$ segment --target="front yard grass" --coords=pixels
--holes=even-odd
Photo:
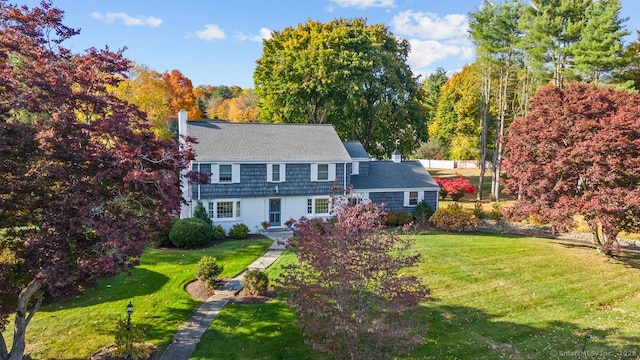
[[[122,274],[113,278],[100,281],[96,289],[86,291],[82,296],[43,307],[35,316],[27,329],[27,354],[31,354],[32,359],[42,360],[49,359],[88,359],[90,354],[115,341],[109,329],[113,328],[116,318],[124,316],[126,307],[130,300],[135,307],[131,319],[132,323],[145,329],[146,339],[160,348],[160,354],[168,344],[176,331],[202,302],[189,296],[183,289],[186,284],[195,279],[195,270],[199,259],[206,255],[215,257],[225,267],[221,277],[233,277],[242,271],[264,252],[271,244],[272,240],[244,240],[223,242],[209,248],[193,250],[177,250],[149,249],[141,256],[141,264],[131,271],[131,275]],[[3,336],[11,337],[13,327],[10,323]]]
[[[612,358],[636,359],[640,354],[640,258],[630,256],[615,260],[600,255],[592,248],[540,239],[490,234],[434,234],[417,236],[414,249],[423,254],[423,261],[411,272],[423,279],[432,292],[432,298],[414,315],[429,323],[425,345],[413,351],[408,359],[494,359]],[[213,323],[191,359],[218,359],[226,353],[228,359],[321,359],[318,355],[303,343],[303,337],[295,328],[295,319],[281,300],[262,305],[227,305]],[[279,273],[281,264],[296,261],[291,253],[285,255],[268,271],[271,280]],[[579,353],[584,345],[587,353]],[[584,336],[589,336],[585,347]]]

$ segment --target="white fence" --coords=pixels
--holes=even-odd
[[[462,169],[474,169],[480,167],[480,161],[474,160],[441,160],[425,159],[421,159],[420,162],[425,168],[440,169],[453,169],[457,168]],[[490,168],[491,164],[490,162],[486,162],[487,168]]]

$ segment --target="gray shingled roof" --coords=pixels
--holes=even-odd
[[[399,163],[395,163],[391,161],[370,161],[369,176],[351,176],[352,185],[354,190],[359,191],[363,191],[376,189],[431,188],[435,190],[439,188],[431,176],[425,169],[419,161],[403,161]]]
[[[351,158],[344,145],[331,125],[285,124],[245,123],[236,123],[216,121],[193,121],[188,123],[188,135],[197,138],[199,143],[193,146],[196,152],[196,161],[278,162],[351,162]]]
[[[354,159],[369,159],[369,155],[364,148],[362,144],[358,141],[348,141],[343,143],[346,149],[350,156]]]

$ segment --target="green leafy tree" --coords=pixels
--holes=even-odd
[[[449,148],[449,157],[456,160],[477,159],[478,155],[480,132],[479,122],[480,114],[480,80],[479,75],[472,66],[466,65],[461,71],[450,78],[442,87],[435,118],[429,127],[429,136],[437,140]]]
[[[270,122],[307,123],[317,124],[326,123],[333,124],[342,140],[359,140],[371,155],[387,158],[396,146],[396,140],[401,139],[399,150],[408,155],[426,139],[426,130],[424,124],[426,113],[422,104],[423,92],[407,63],[409,43],[394,37],[384,25],[367,25],[365,19],[357,18],[348,20],[338,19],[323,23],[311,20],[294,28],[288,27],[281,31],[274,31],[271,39],[264,41],[262,57],[258,60],[254,75],[256,94],[261,100],[260,119]]]
[[[435,71],[435,72],[429,75],[426,80],[423,84],[423,89],[425,94],[424,99],[424,103],[427,113],[427,125],[431,123],[435,116],[439,98],[441,91],[442,87],[448,79],[445,69],[439,66]]]

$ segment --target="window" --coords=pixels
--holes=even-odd
[[[207,168],[208,168],[211,175],[211,183],[240,183],[240,164],[208,164]],[[201,172],[206,172],[202,169],[201,167]]]
[[[216,212],[217,214],[216,218],[233,218],[233,207],[234,203],[231,201],[227,201],[223,202],[218,202],[216,206]]]
[[[232,166],[233,165],[227,164],[223,165],[219,165],[219,182],[222,183],[228,183],[232,182],[233,177]]]
[[[311,181],[333,181],[336,177],[336,164],[311,164]]]
[[[318,164],[318,168],[317,179],[319,181],[325,181],[329,180],[329,168],[328,164]]]
[[[284,164],[267,164],[267,181],[270,182],[284,182],[285,180],[286,165]]]
[[[407,207],[414,207],[418,205],[418,203],[424,200],[424,191],[409,191],[404,193],[404,206]]]
[[[318,198],[320,199],[315,199],[315,212],[316,214],[320,214],[329,213],[329,199],[327,198]]]
[[[222,201],[217,201],[209,202],[208,207],[209,213],[209,217],[214,220],[219,219],[237,219],[241,217],[241,201],[235,200],[226,200]]]
[[[409,205],[412,206],[416,206],[418,203],[418,192],[416,191],[414,192],[410,192],[409,195]]]
[[[307,214],[329,214],[329,198],[308,198],[307,201]]]

